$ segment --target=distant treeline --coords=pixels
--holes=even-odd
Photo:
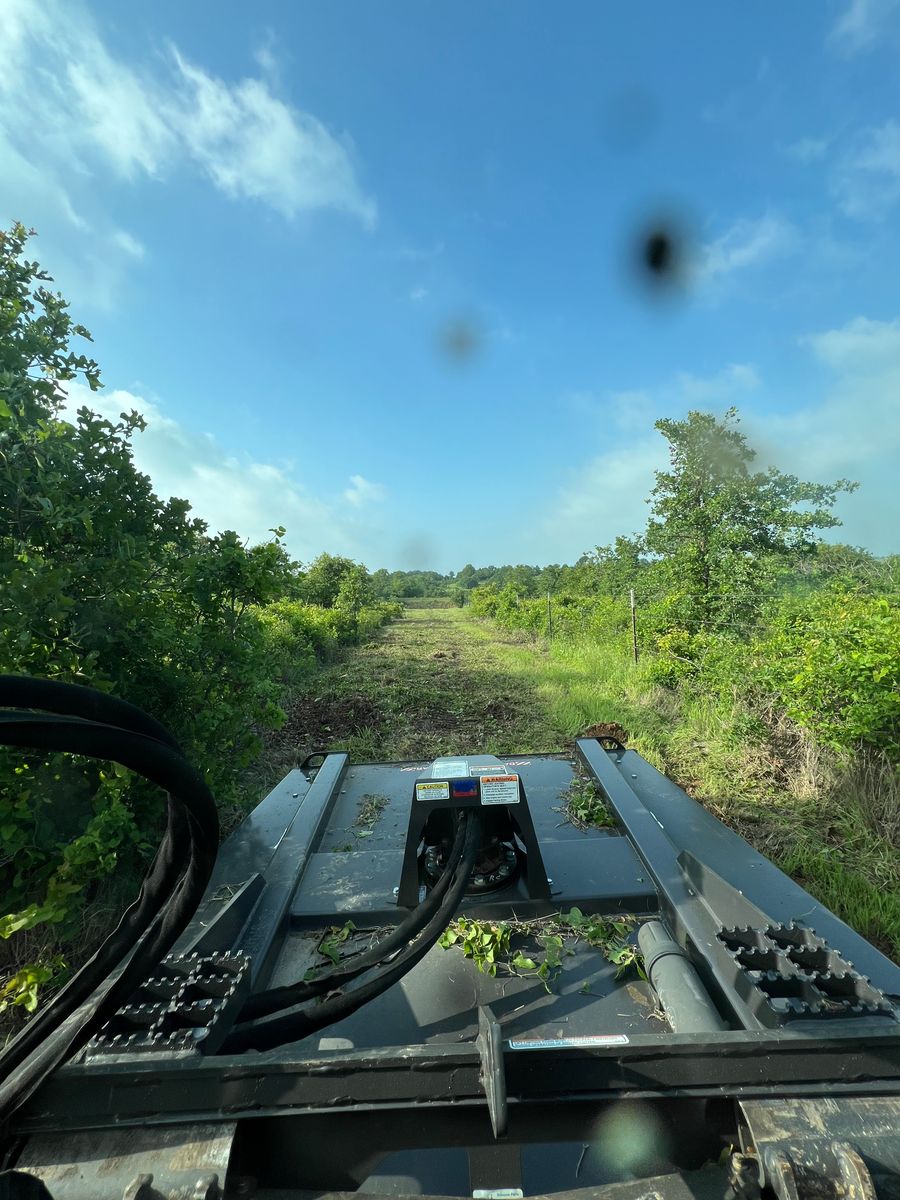
[[[617,595],[627,597],[629,589],[635,586],[641,599],[661,590],[660,572],[652,570],[655,559],[646,553],[639,539],[618,537],[614,544],[584,552],[574,564],[529,565],[525,564],[475,567],[468,563],[458,572],[376,570],[369,576],[374,595],[380,599],[447,598],[458,604],[467,603],[473,590],[488,585],[500,590],[509,586],[522,598],[535,598],[550,595]],[[819,543],[799,554],[786,570],[783,563],[779,582],[782,589],[810,590],[829,580],[844,579],[875,590],[900,590],[900,555],[876,556],[861,548],[845,544]]]

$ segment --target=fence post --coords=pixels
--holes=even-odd
[[[550,590],[547,591],[547,617],[548,639],[552,639],[553,630],[552,619],[551,594]]]
[[[635,597],[634,588],[629,589],[629,596],[631,616],[633,654],[635,665],[638,661],[638,649],[636,623],[636,614]]]

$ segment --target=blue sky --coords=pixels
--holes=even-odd
[[[162,494],[184,495],[210,524],[256,538],[283,523],[291,550],[304,561],[326,548],[373,566],[457,569],[466,562],[563,561],[643,526],[654,470],[666,461],[655,418],[737,405],[762,461],[815,481],[850,476],[862,487],[841,502],[842,539],[882,552],[898,551],[896,481],[900,436],[900,1],[838,0],[778,5],[458,2],[170,3],[126,7],[106,0],[0,0],[0,220],[20,219],[40,230],[35,249],[94,336],[107,390],[92,404],[106,413],[137,406],[150,421],[134,452]],[[661,217],[683,234],[688,251],[684,284],[661,300],[631,269],[637,231]]]

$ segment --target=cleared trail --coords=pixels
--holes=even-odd
[[[355,761],[417,759],[467,751],[499,754],[560,750],[567,736],[553,724],[546,701],[517,675],[511,674],[502,659],[503,636],[456,608],[410,609],[404,617],[382,630],[375,640],[347,652],[339,662],[320,673],[308,694],[296,699],[272,749],[299,757],[313,749],[348,749]]]

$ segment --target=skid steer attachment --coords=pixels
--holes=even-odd
[[[900,969],[636,754],[609,739],[584,738],[570,755],[522,755],[501,760],[474,753],[432,762],[352,764],[342,752],[318,756],[290,774],[224,843],[192,920],[118,1003],[72,1039],[67,1062],[43,1073],[6,1111],[4,1194],[71,1200],[359,1196],[460,1196],[500,1200],[547,1195],[624,1200],[778,1196],[782,1200],[873,1200],[900,1195]],[[567,819],[572,788],[592,788],[608,822],[598,827]]]

